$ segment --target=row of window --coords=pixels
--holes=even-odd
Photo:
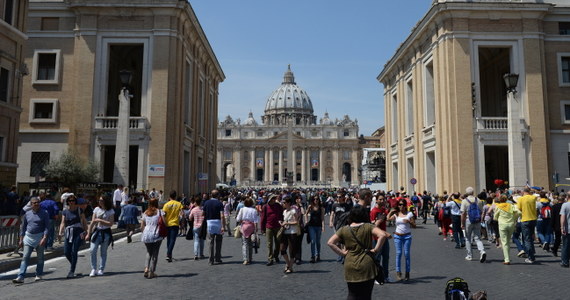
[[[233,154],[232,150],[225,150],[223,153],[223,159],[227,161],[232,160]],[[351,160],[352,151],[342,151],[343,156],[343,160]],[[318,160],[319,156],[319,151],[311,151],[310,156],[310,160]],[[250,160],[250,151],[243,151],[243,158],[246,162]],[[257,150],[256,153],[256,157],[261,158],[265,156],[264,150]],[[274,162],[279,160],[279,152],[274,150],[273,155]],[[295,154],[297,160],[302,160],[302,152],[298,150]],[[326,155],[326,159],[332,160],[332,152],[327,150]],[[283,150],[283,157],[287,157],[287,150]]]

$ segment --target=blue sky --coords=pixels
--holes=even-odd
[[[368,135],[384,124],[383,87],[376,79],[384,65],[409,34],[414,25],[426,14],[433,0],[403,0],[399,1],[361,0],[190,0],[192,6],[224,71],[226,78],[219,88],[219,119],[223,120],[227,115],[245,120],[251,110],[259,123],[268,96],[281,84],[283,75],[290,63],[297,84],[307,92],[311,99],[318,120],[327,110],[332,118],[342,118],[345,114],[358,119],[361,134]]]

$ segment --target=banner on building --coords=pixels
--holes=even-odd
[[[163,164],[156,164],[154,165],[149,165],[148,173],[148,177],[153,177],[155,178],[160,177],[164,177],[165,171],[165,165]]]
[[[207,181],[208,179],[208,173],[198,173],[198,180],[201,181]]]
[[[318,168],[319,166],[319,161],[317,159],[313,159],[311,162],[311,167],[314,168]]]
[[[263,168],[264,166],[264,160],[260,158],[256,159],[256,164],[257,168]]]

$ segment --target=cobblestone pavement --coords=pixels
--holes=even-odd
[[[43,299],[76,299],[80,297],[106,299],[148,299],[152,297],[163,299],[345,299],[347,293],[346,284],[343,279],[342,265],[336,262],[335,254],[325,245],[332,232],[328,227],[322,238],[322,262],[314,264],[307,263],[310,256],[310,246],[304,242],[303,249],[304,264],[295,266],[293,274],[284,275],[284,263],[266,267],[265,237],[262,237],[262,246],[254,257],[254,264],[242,265],[241,240],[224,236],[222,256],[223,264],[209,266],[207,260],[193,261],[193,242],[178,238],[174,252],[174,260],[171,264],[164,260],[167,245],[163,242],[157,270],[158,279],[143,279],[142,270],[146,251],[138,236],[128,245],[124,239],[116,241],[114,249],[110,249],[105,276],[93,278],[85,277],[69,280],[65,279],[69,266],[65,258],[57,258],[46,263],[44,281],[33,282],[33,268],[29,269],[25,284],[16,286],[10,282],[15,276],[15,271],[0,274],[1,299],[18,299],[36,297],[41,294]],[[477,260],[465,261],[466,249],[454,249],[454,243],[443,241],[432,221],[426,225],[421,225],[413,231],[411,280],[407,283],[394,283],[381,286],[376,285],[373,292],[373,299],[444,299],[443,291],[447,280],[456,276],[464,278],[472,291],[487,290],[490,299],[535,299],[544,297],[550,299],[569,299],[566,281],[570,270],[559,267],[559,259],[537,247],[537,263],[533,265],[525,264],[523,259],[516,257],[516,250],[511,247],[512,265],[506,266],[502,264],[502,251],[485,241],[488,258],[484,264]],[[87,250],[82,252],[77,269],[78,273],[89,274],[89,254]],[[391,274],[394,278],[395,252],[391,240]],[[478,259],[478,251],[474,248],[474,256]]]

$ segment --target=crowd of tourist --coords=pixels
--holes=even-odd
[[[134,204],[142,202],[120,185],[111,197],[104,195],[98,198],[96,206],[87,217],[89,203],[65,189],[57,201],[48,192],[32,196],[22,208],[22,222],[19,246],[24,250],[20,271],[13,283],[23,283],[31,252],[37,250],[36,280],[42,280],[44,247],[51,247],[56,237],[63,239],[65,256],[71,264],[67,278],[76,278],[77,253],[83,243],[90,242],[91,276],[104,276],[108,247],[114,245],[111,228],[116,222],[127,231],[127,242],[131,242],[140,220],[141,239],[147,251],[143,276],[155,279],[161,243],[166,238],[166,262],[174,261],[174,246],[180,234],[193,241],[194,260],[208,259],[210,265],[221,264],[222,242],[225,234],[239,236],[242,240],[242,257],[244,265],[252,264],[263,234],[267,250],[266,265],[270,266],[284,261],[284,274],[295,273],[295,266],[303,263],[301,249],[305,237],[310,246],[309,263],[319,263],[322,257],[321,240],[327,222],[335,231],[326,244],[338,255],[338,261],[344,264],[344,273],[348,288],[349,298],[368,298],[375,283],[409,281],[413,258],[411,251],[412,235],[417,223],[433,219],[444,241],[454,242],[457,249],[465,249],[465,260],[473,261],[472,243],[476,245],[479,263],[488,261],[483,241],[502,249],[504,265],[511,265],[511,242],[517,247],[516,256],[531,264],[536,261],[535,244],[539,243],[541,249],[561,258],[560,266],[568,268],[570,252],[568,225],[570,218],[570,204],[566,203],[567,194],[533,190],[529,187],[514,193],[508,190],[482,191],[476,195],[473,188],[467,187],[464,192],[433,194],[428,192],[408,194],[402,189],[398,191],[381,191],[337,189],[251,189],[224,191],[216,190],[189,198],[171,191],[167,202],[156,190],[144,194],[142,215]],[[395,252],[396,280],[389,275],[390,250],[392,244]],[[209,256],[204,255],[205,239],[209,239]],[[235,231],[229,222],[233,215],[236,222]],[[60,222],[56,235],[54,224]],[[165,228],[165,233],[161,234],[161,223]],[[402,255],[405,265],[402,269]]]

